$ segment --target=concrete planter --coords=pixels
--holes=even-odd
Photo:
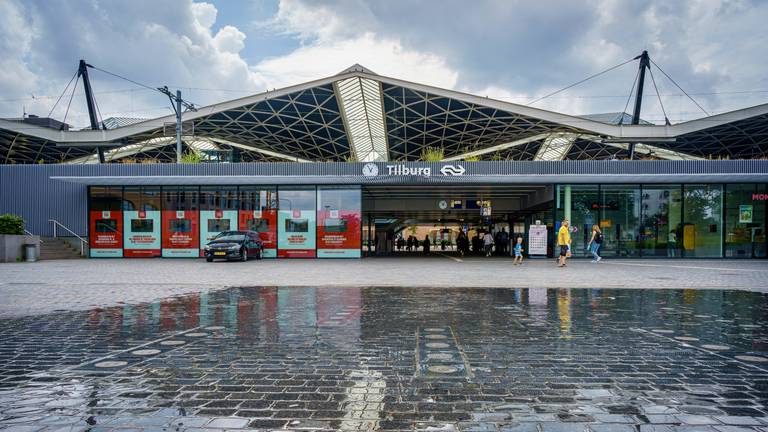
[[[39,247],[40,237],[35,235],[0,235],[0,262],[15,262],[24,258],[24,244],[33,244],[37,245],[36,255],[39,257]]]

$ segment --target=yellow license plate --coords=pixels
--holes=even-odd
[[[226,254],[226,252],[214,252],[214,255],[219,256],[225,256]]]

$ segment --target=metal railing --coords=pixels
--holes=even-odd
[[[49,222],[53,224],[53,238],[57,238],[58,234],[57,228],[59,227],[63,229],[70,234],[75,237],[80,241],[80,255],[85,257],[85,248],[87,244],[86,240],[74,232],[70,229],[59,222],[53,219],[49,219]]]

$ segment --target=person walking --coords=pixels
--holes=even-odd
[[[524,249],[523,249],[522,245],[523,241],[523,236],[518,236],[514,248],[514,265],[522,265],[523,260],[523,256],[522,254]]]
[[[491,231],[487,231],[484,236],[483,238],[483,242],[485,255],[487,257],[491,256],[492,248],[493,248],[494,240],[493,235],[489,232]]]
[[[429,235],[426,235],[424,240],[423,243],[423,250],[424,254],[429,254],[430,252],[430,242]]]
[[[510,242],[510,237],[505,228],[503,228],[499,234],[499,239],[497,243],[497,248],[502,256],[506,256],[508,254],[508,250]]]
[[[462,256],[463,257],[468,249],[468,240],[463,230],[460,230],[456,240],[456,246],[458,251],[461,257]]]
[[[587,246],[592,254],[593,258],[592,262],[595,263],[599,262],[602,258],[600,257],[598,253],[603,241],[603,235],[600,228],[596,223],[592,227],[592,234]]]
[[[558,263],[558,267],[565,267],[567,258],[570,254],[571,239],[568,219],[564,219],[560,228],[558,231],[558,245],[560,248]]]
[[[668,236],[667,249],[667,256],[670,257],[675,257],[676,255],[677,243],[677,236],[674,230],[670,229]]]

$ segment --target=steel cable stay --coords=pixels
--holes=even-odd
[[[538,98],[526,104],[526,106],[529,106],[547,98],[554,95],[571,88],[583,83],[594,78],[616,69],[637,59],[633,58],[621,63],[602,71],[587,77],[579,81],[562,88],[554,92],[548,94],[544,96]]]

